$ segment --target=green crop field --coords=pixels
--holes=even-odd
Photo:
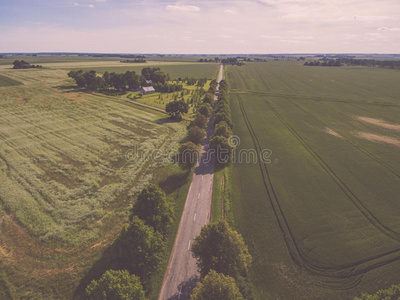
[[[0,87],[10,86],[14,86],[21,85],[22,83],[16,80],[10,78],[3,75],[0,75]]]
[[[252,163],[235,162],[230,168],[231,179],[232,211],[234,225],[244,236],[254,259],[251,277],[256,299],[349,299],[363,291],[371,292],[398,283],[400,268],[400,87],[400,71],[371,68],[349,68],[307,67],[297,62],[271,61],[267,63],[249,63],[241,67],[227,67],[227,78],[230,84],[232,113],[234,124],[234,133],[240,137],[242,144],[235,150],[254,149],[259,153],[273,153],[265,159]]]
[[[177,148],[179,141],[186,135],[186,125],[167,121],[168,116],[147,110],[142,110],[122,100],[76,91],[67,75],[67,70],[47,69],[11,70],[4,68],[0,73],[25,85],[0,87],[0,298],[12,296],[16,299],[58,299],[71,298],[80,280],[109,244],[115,239],[123,223],[127,221],[132,199],[149,181],[158,182],[179,171],[168,162],[156,162],[142,154],[152,149],[159,149],[168,152]],[[132,155],[132,151],[137,151],[140,156]]]

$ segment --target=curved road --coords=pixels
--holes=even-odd
[[[213,116],[211,116],[207,129],[207,136],[202,142],[200,159],[195,169],[191,185],[190,186],[181,218],[173,249],[170,258],[159,297],[159,300],[165,300],[180,299],[184,300],[188,299],[192,289],[199,277],[196,261],[192,256],[190,249],[194,238],[200,234],[201,228],[209,222],[210,218],[215,161],[213,156],[209,150],[210,145],[209,140],[213,133]],[[223,77],[223,65],[221,65],[217,81],[219,83]],[[216,94],[213,100],[217,100]]]

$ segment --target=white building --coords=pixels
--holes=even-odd
[[[156,92],[154,88],[155,87],[150,86],[148,87],[143,87],[141,88],[141,92],[144,94],[151,94]]]

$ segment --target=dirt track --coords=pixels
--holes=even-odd
[[[201,149],[201,158],[195,170],[192,181],[186,200],[184,210],[182,214],[176,238],[164,279],[162,288],[159,296],[159,300],[175,299],[189,299],[189,295],[199,276],[197,268],[196,261],[192,256],[190,249],[192,241],[200,232],[202,227],[208,223],[210,219],[210,215],[215,162],[209,151],[209,139],[213,133],[212,116],[207,129],[207,136],[203,141]],[[223,79],[223,67],[221,66],[218,77],[218,83]]]

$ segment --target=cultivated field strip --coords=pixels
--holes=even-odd
[[[341,137],[345,140],[355,148],[375,161],[385,168],[394,175],[400,179],[400,171],[396,169],[389,164],[372,153],[360,145],[355,142],[349,137],[347,135],[343,130],[339,130],[338,128],[331,125],[326,122],[325,122],[319,117],[310,111],[303,108],[294,101],[293,101],[289,99],[289,102],[303,112],[312,118],[318,121],[322,126],[326,128],[330,128],[339,133]]]
[[[400,260],[400,248],[394,250],[379,254],[349,264],[341,265],[329,265],[311,258],[304,254],[295,238],[278,198],[271,180],[267,165],[264,162],[259,164],[266,192],[275,216],[288,250],[292,258],[296,263],[305,268],[312,274],[320,277],[319,285],[335,289],[349,289],[359,284],[363,275],[369,271],[380,267],[395,261]],[[256,149],[259,153],[262,148],[249,120],[240,95],[237,95],[242,114],[254,143]]]
[[[378,229],[384,234],[392,239],[400,242],[400,233],[399,233],[383,224],[366,206],[361,199],[358,198],[348,186],[332,169],[313,148],[309,145],[283,117],[279,114],[269,102],[268,100],[265,100],[265,103],[270,110],[274,112],[281,121],[318,162],[321,166],[332,179],[340,188],[348,198],[367,219]]]
[[[77,229],[90,219],[99,219],[106,215],[105,207],[119,201],[125,201],[150,179],[151,173],[158,163],[152,163],[142,154],[152,149],[176,149],[178,141],[185,132],[180,126],[172,124],[161,125],[154,122],[158,117],[151,113],[127,107],[124,103],[115,100],[99,98],[93,95],[63,93],[31,75],[60,73],[52,70],[45,70],[39,73],[27,72],[20,72],[31,83],[20,88],[9,88],[1,90],[2,95],[0,113],[0,168],[6,171],[3,175],[3,183],[8,185],[8,189],[0,189],[0,197],[3,207],[33,234],[45,240],[54,239],[69,243],[83,243],[96,237],[96,231],[78,233]],[[125,157],[126,151],[137,148],[140,154],[135,162],[128,162]],[[35,81],[40,81],[42,86],[36,86]],[[19,102],[18,97],[25,100]]]

